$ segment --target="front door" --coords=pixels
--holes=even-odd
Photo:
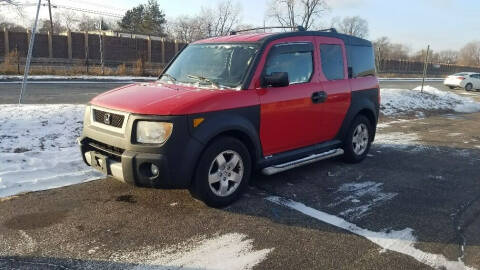
[[[321,131],[321,102],[314,102],[316,93],[322,90],[315,71],[316,59],[318,55],[314,49],[314,41],[312,37],[303,37],[286,41],[279,40],[271,44],[267,49],[263,61],[264,65],[260,77],[264,75],[270,75],[275,72],[287,72],[289,77],[290,85],[285,87],[272,87],[260,86],[257,90],[260,100],[261,107],[260,136],[264,155],[267,156],[311,145],[318,143]]]

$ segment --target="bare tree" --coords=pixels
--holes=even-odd
[[[386,60],[390,59],[399,60],[404,60],[409,59],[410,48],[405,45],[396,43],[391,43],[388,37],[382,37],[373,42],[375,50],[376,56],[378,60]]]
[[[77,28],[79,20],[78,14],[75,12],[67,10],[63,10],[63,11],[55,13],[56,20],[60,22],[66,29],[72,31],[77,30]]]
[[[321,16],[329,10],[325,0],[271,0],[269,9],[271,10],[267,17],[269,17],[284,27],[290,27],[294,28],[298,26],[303,26],[306,30],[313,29]]]
[[[408,60],[410,55],[411,50],[412,49],[407,46],[403,44],[397,43],[393,43],[395,44],[391,44],[390,48],[390,52],[388,56],[389,59],[406,60]]]
[[[478,41],[473,41],[475,42],[471,42],[466,45],[460,50],[459,63],[463,65],[474,66],[480,66],[480,42]]]
[[[176,39],[186,43],[189,43],[206,37],[206,34],[204,30],[204,22],[202,21],[200,16],[191,17],[189,16],[181,16],[170,22],[167,25],[167,33]]]
[[[418,51],[417,51],[410,56],[410,60],[420,62],[424,62],[426,58],[427,51],[426,49],[422,49]],[[436,59],[437,54],[432,50],[430,48],[428,62],[438,62],[438,59]]]
[[[456,64],[458,61],[459,57],[459,53],[458,51],[450,50],[443,50],[445,51],[441,51],[437,54],[438,62],[448,64]]]
[[[378,60],[382,60],[387,59],[390,53],[391,48],[391,44],[389,38],[387,37],[382,37],[373,42],[373,43],[375,50],[375,54]]]
[[[354,36],[362,38],[366,38],[368,36],[369,32],[368,22],[364,19],[358,16],[355,16],[351,17],[346,17],[334,24],[337,29],[338,30],[343,33]]]
[[[10,14],[11,12],[16,13],[17,16],[24,22],[25,22],[26,17],[24,12],[23,5],[17,1],[9,0],[0,0],[0,10],[0,14]]]
[[[40,27],[38,31],[38,32],[42,33],[46,33],[50,31],[51,31],[51,27],[50,22],[49,20],[40,20]],[[53,34],[57,34],[66,31],[66,27],[62,25],[60,21],[58,20],[53,20]]]
[[[203,7],[198,19],[203,22],[202,28],[203,26],[203,31],[210,37],[227,35],[237,26],[240,21],[241,13],[241,7],[238,3],[234,4],[231,0],[226,0],[221,2],[214,8],[207,8]]]
[[[190,42],[209,37],[222,36],[228,34],[239,26],[241,14],[241,7],[239,3],[235,3],[230,0],[226,0],[213,7],[202,7],[202,8],[199,14],[192,16],[181,16],[169,21],[167,24],[167,31],[168,35],[178,40],[185,42]]]

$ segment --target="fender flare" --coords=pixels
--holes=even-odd
[[[376,131],[376,126],[378,121],[379,111],[378,97],[379,93],[379,89],[372,89],[368,90],[356,91],[352,92],[352,101],[343,122],[341,127],[335,138],[343,142],[346,135],[350,126],[354,120],[357,115],[363,111],[367,111],[372,115],[368,118],[373,118],[372,124],[374,128],[373,132],[372,141],[374,140]]]
[[[251,107],[231,110],[227,112],[223,111],[218,113],[213,112],[200,115],[194,115],[189,117],[189,122],[192,123],[194,118],[201,117],[205,119],[199,126],[195,128],[191,125],[191,135],[206,147],[214,138],[222,134],[229,133],[237,134],[241,136],[243,140],[247,139],[249,145],[245,145],[253,155],[254,162],[262,157],[262,148],[259,136],[260,117],[259,106]]]

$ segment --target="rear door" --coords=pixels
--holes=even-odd
[[[322,124],[323,128],[322,137],[323,141],[334,139],[338,132],[342,124],[350,105],[351,97],[350,85],[348,77],[346,49],[342,40],[336,38],[322,37],[316,37],[316,49],[319,53],[320,60],[319,71],[319,79],[323,90],[326,94],[327,98],[322,106]]]
[[[266,156],[312,145],[319,142],[322,130],[321,123],[321,106],[317,103],[312,102],[312,95],[322,89],[314,69],[317,64],[318,54],[315,49],[314,39],[310,37],[296,37],[272,42],[266,49],[262,60],[256,73],[257,89],[261,105],[260,137],[264,154]],[[268,75],[274,72],[288,72],[290,85],[286,87],[263,87],[259,82],[264,73]]]

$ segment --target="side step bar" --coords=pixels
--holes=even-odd
[[[263,174],[268,175],[272,175],[298,167],[309,164],[319,161],[339,156],[344,154],[344,149],[335,149],[333,150],[318,154],[316,154],[303,158],[285,163],[265,168],[262,171]]]

